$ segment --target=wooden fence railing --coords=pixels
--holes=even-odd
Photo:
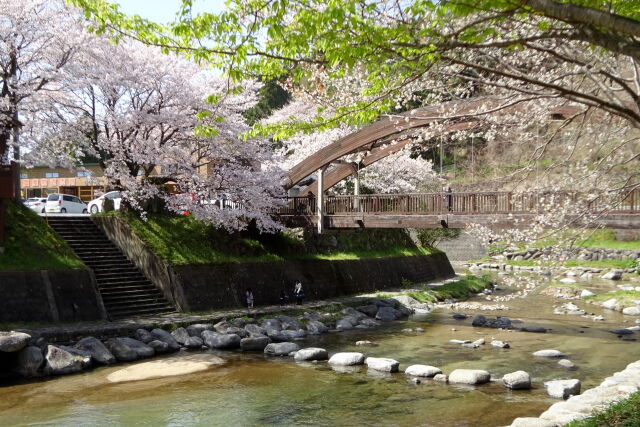
[[[388,194],[358,195],[340,195],[324,196],[324,211],[325,215],[340,214],[396,214],[401,215],[424,214],[484,214],[533,213],[549,211],[550,207],[568,204],[578,204],[590,211],[602,211],[606,209],[613,212],[628,213],[640,212],[640,189],[636,189],[616,198],[602,196],[586,199],[579,192],[531,193],[503,192],[449,193]],[[286,206],[279,209],[279,215],[308,215],[316,213],[316,199],[311,197],[292,197],[287,199]]]

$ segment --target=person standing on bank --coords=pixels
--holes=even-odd
[[[295,285],[294,292],[296,299],[296,303],[299,305],[303,303],[304,297],[304,293],[302,287],[302,283],[298,280]]]
[[[452,211],[452,190],[450,186],[445,189],[446,206],[448,211]]]
[[[247,288],[245,295],[246,295],[246,300],[248,309],[253,309],[254,303],[254,297],[251,288]]]

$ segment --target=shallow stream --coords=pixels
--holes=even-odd
[[[610,311],[604,312],[606,321],[595,321],[580,316],[554,315],[552,305],[559,302],[551,297],[534,293],[525,298],[504,302],[510,310],[482,312],[488,316],[501,315],[550,328],[546,334],[505,331],[470,327],[471,319],[460,321],[451,318],[451,311],[442,309],[425,316],[417,316],[373,330],[344,332],[309,338],[301,344],[305,347],[323,347],[331,351],[360,351],[369,356],[389,357],[400,361],[402,369],[417,363],[438,366],[447,374],[456,368],[487,369],[495,379],[515,370],[525,370],[531,374],[534,386],[531,391],[508,391],[498,381],[475,387],[442,384],[426,379],[419,385],[412,384],[403,374],[368,373],[365,366],[342,372],[332,370],[325,362],[297,364],[290,358],[267,358],[261,354],[243,354],[239,352],[209,352],[228,360],[225,365],[202,372],[178,377],[114,384],[106,380],[107,375],[126,366],[104,367],[82,374],[0,387],[0,425],[104,425],[239,426],[296,425],[323,426],[352,425],[393,426],[505,426],[518,416],[537,416],[555,401],[546,395],[542,382],[550,379],[577,378],[583,381],[582,390],[598,385],[607,376],[640,358],[640,341],[622,341],[606,330],[633,325],[634,318]],[[530,354],[539,349],[556,349],[566,353],[579,369],[569,372],[557,364],[557,360],[536,358]],[[448,343],[452,339],[477,339],[483,336],[488,343],[475,350]],[[614,288],[614,283],[593,282],[586,287],[599,292]],[[488,344],[492,338],[510,342],[511,349],[493,348]],[[369,340],[379,345],[375,347],[355,347],[357,340]],[[602,309],[577,302],[590,312],[603,313]],[[423,327],[424,333],[405,333],[401,329]],[[181,358],[190,353],[181,352],[168,358]],[[475,311],[461,310],[469,315]]]

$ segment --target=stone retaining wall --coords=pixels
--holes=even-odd
[[[465,261],[481,259],[485,257],[488,253],[487,249],[480,240],[463,231],[458,237],[450,239],[443,239],[435,244],[436,248],[446,253],[450,261]]]
[[[106,234],[145,274],[180,311],[196,311],[245,305],[244,293],[247,288],[252,288],[256,305],[278,304],[281,291],[285,291],[289,302],[293,302],[293,287],[296,280],[301,280],[306,299],[318,299],[386,289],[400,285],[404,279],[414,282],[423,282],[451,277],[455,273],[445,253],[421,256],[375,258],[351,260],[289,260],[262,262],[207,264],[209,265],[171,265],[160,259],[142,239],[135,235],[127,224],[118,217],[91,217]]]
[[[640,260],[640,250],[625,250],[613,249],[591,248],[571,248],[565,249],[558,253],[553,253],[551,248],[541,248],[539,249],[530,249],[523,251],[504,254],[506,259],[519,261],[524,260],[536,259],[546,255],[553,255],[553,258],[562,259],[571,259],[585,261],[616,260]]]
[[[92,272],[86,269],[69,269],[71,270],[4,271],[0,272],[0,293],[2,300],[0,307],[0,322],[33,321],[39,322],[100,320],[106,318],[102,300],[98,292]]]

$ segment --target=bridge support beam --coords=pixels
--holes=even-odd
[[[352,165],[354,170],[354,193],[355,197],[360,195],[360,184],[359,167],[357,164],[353,163]],[[354,207],[358,212],[359,210],[359,199],[360,198],[356,197],[354,201]]]
[[[324,227],[324,193],[323,189],[324,183],[324,173],[327,168],[323,167],[317,170],[317,176],[317,226],[318,234],[322,234]]]

